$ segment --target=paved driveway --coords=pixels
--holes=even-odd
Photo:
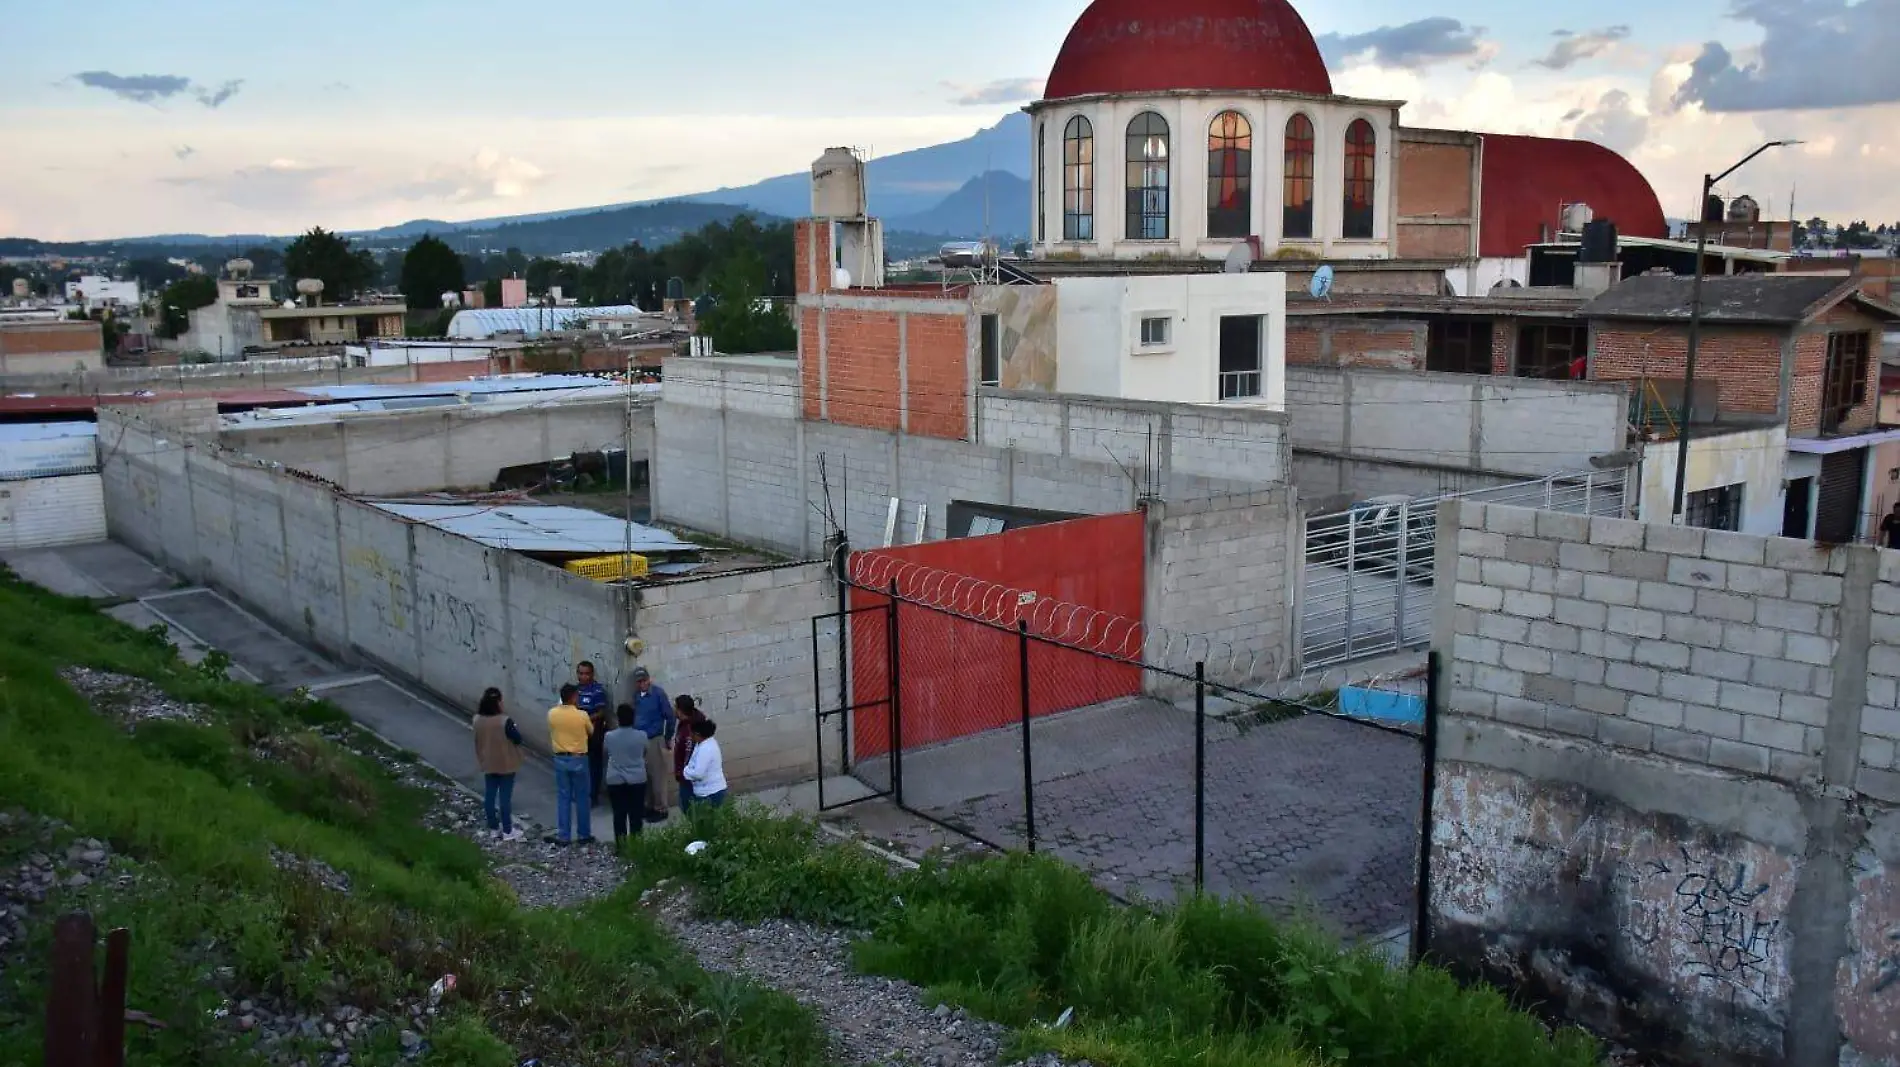
[[[1422,745],[1416,740],[1333,719],[1311,716],[1245,730],[1209,720],[1205,833],[1207,889],[1212,893],[1253,898],[1281,912],[1304,911],[1347,937],[1380,934],[1403,925],[1413,916]],[[1120,701],[1036,722],[1032,731],[1036,836],[1039,849],[1088,869],[1103,887],[1124,897],[1166,899],[1192,882],[1194,863],[1193,714],[1150,699]],[[1020,729],[1007,729],[904,755],[903,772],[906,805],[1005,848],[1024,847],[1028,832]]]

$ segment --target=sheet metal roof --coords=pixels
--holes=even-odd
[[[317,385],[299,388],[296,392],[341,401],[361,401],[468,394],[472,396],[526,392],[596,388],[608,384],[602,379],[584,375],[523,375],[429,383],[397,383],[342,385]]]
[[[1790,326],[1804,322],[1844,299],[1852,299],[1885,316],[1894,310],[1855,292],[1859,279],[1839,274],[1803,274],[1752,273],[1704,278],[1702,318],[1708,322]],[[1694,278],[1674,275],[1645,275],[1627,279],[1583,306],[1583,317],[1686,322],[1690,316]]]
[[[518,332],[527,337],[538,337],[545,330],[551,332],[571,329],[582,326],[590,319],[609,316],[630,316],[642,314],[640,308],[630,305],[617,306],[491,309],[475,309],[460,311],[451,320],[447,333],[447,337],[459,339],[487,339],[504,332]]]
[[[496,548],[520,552],[583,556],[616,554],[627,550],[628,532],[631,527],[633,552],[642,554],[692,552],[700,548],[668,532],[596,512],[567,507],[524,505],[491,506],[478,503],[434,504],[372,502],[372,506],[411,521],[427,525]]]
[[[8,443],[17,442],[54,440],[73,437],[97,437],[97,423],[70,421],[65,422],[0,424],[0,442]]]

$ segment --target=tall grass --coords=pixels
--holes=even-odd
[[[672,1050],[682,1063],[807,1067],[825,1062],[823,1035],[810,1013],[782,995],[701,971],[621,895],[570,911],[522,912],[471,842],[421,825],[431,798],[398,782],[377,763],[330,743],[322,732],[351,728],[332,708],[274,696],[183,665],[162,641],[101,616],[89,604],[40,594],[0,571],[0,806],[52,816],[138,861],[136,883],[123,888],[106,880],[47,907],[87,906],[103,926],[126,925],[133,933],[130,1003],[169,1024],[162,1030],[132,1028],[131,1062],[178,1066],[254,1062],[213,1012],[226,997],[271,997],[310,1012],[348,1003],[373,1011],[427,989],[441,974],[454,973],[460,982],[433,1037],[431,1062],[476,1067],[518,1063],[526,1052],[575,1064],[619,1063],[641,1046]],[[211,723],[146,722],[132,735],[94,712],[57,675],[69,663],[148,678],[171,695],[212,709]],[[0,975],[0,1042],[5,1062],[39,1062],[49,923],[39,922],[24,965]],[[271,848],[321,861],[351,877],[351,893],[336,893],[272,863]],[[395,1032],[384,1030],[360,1044],[358,1062],[394,1062]]]
[[[776,914],[816,922],[843,922],[869,931],[856,948],[860,968],[913,981],[990,1018],[1024,1029],[1027,1044],[1114,1067],[1280,1065],[1344,1062],[1385,1067],[1586,1067],[1600,1059],[1594,1043],[1578,1031],[1551,1032],[1492,990],[1463,988],[1436,968],[1397,970],[1372,953],[1342,951],[1337,942],[1313,928],[1275,921],[1250,903],[1193,898],[1163,909],[1124,908],[1114,904],[1079,871],[1059,862],[1017,854],[894,873],[860,849],[820,845],[809,823],[741,809],[706,814],[692,824],[645,837],[636,849],[645,876],[689,879],[702,909],[749,920]],[[691,858],[679,847],[693,834],[710,839],[710,848]]]

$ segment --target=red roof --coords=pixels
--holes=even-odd
[[[1555,237],[1564,205],[1581,202],[1591,206],[1596,219],[1615,222],[1620,235],[1663,238],[1670,236],[1663,209],[1648,181],[1624,157],[1598,144],[1579,140],[1483,134],[1480,256],[1491,258],[1520,258],[1528,246]]]
[[[1247,92],[1269,90],[1331,96],[1332,86],[1323,58],[1306,24],[1286,0],[1094,0],[1073,26],[1050,73],[1044,97],[1051,100],[1095,94],[1198,90]]]

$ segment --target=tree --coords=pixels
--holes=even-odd
[[[441,295],[446,292],[461,292],[466,284],[461,260],[447,244],[432,235],[424,235],[403,255],[400,276],[400,287],[410,309],[419,311],[441,307]]]
[[[739,251],[720,268],[710,288],[715,304],[699,321],[699,333],[712,338],[716,351],[737,354],[790,350],[796,346],[796,331],[783,304],[765,300],[763,296],[765,267],[763,258],[755,251],[745,249]]]
[[[189,273],[185,268],[159,257],[144,257],[131,260],[126,267],[127,275],[138,281],[143,290],[151,292],[162,290],[167,286],[186,277]]]
[[[175,339],[189,329],[189,312],[215,303],[218,295],[216,279],[208,275],[198,274],[188,276],[166,287],[160,294],[158,332],[161,337]]]
[[[501,308],[503,298],[501,280],[498,276],[485,281],[482,286],[484,302],[484,306],[488,308]]]
[[[282,276],[285,262],[284,253],[273,247],[260,245],[245,250],[241,257],[251,261],[253,265],[253,276],[259,278],[276,278]]]
[[[316,278],[325,282],[324,298],[334,300],[348,300],[369,285],[376,275],[378,267],[372,254],[352,247],[347,239],[317,227],[290,243],[283,255],[287,276],[293,280]]]

